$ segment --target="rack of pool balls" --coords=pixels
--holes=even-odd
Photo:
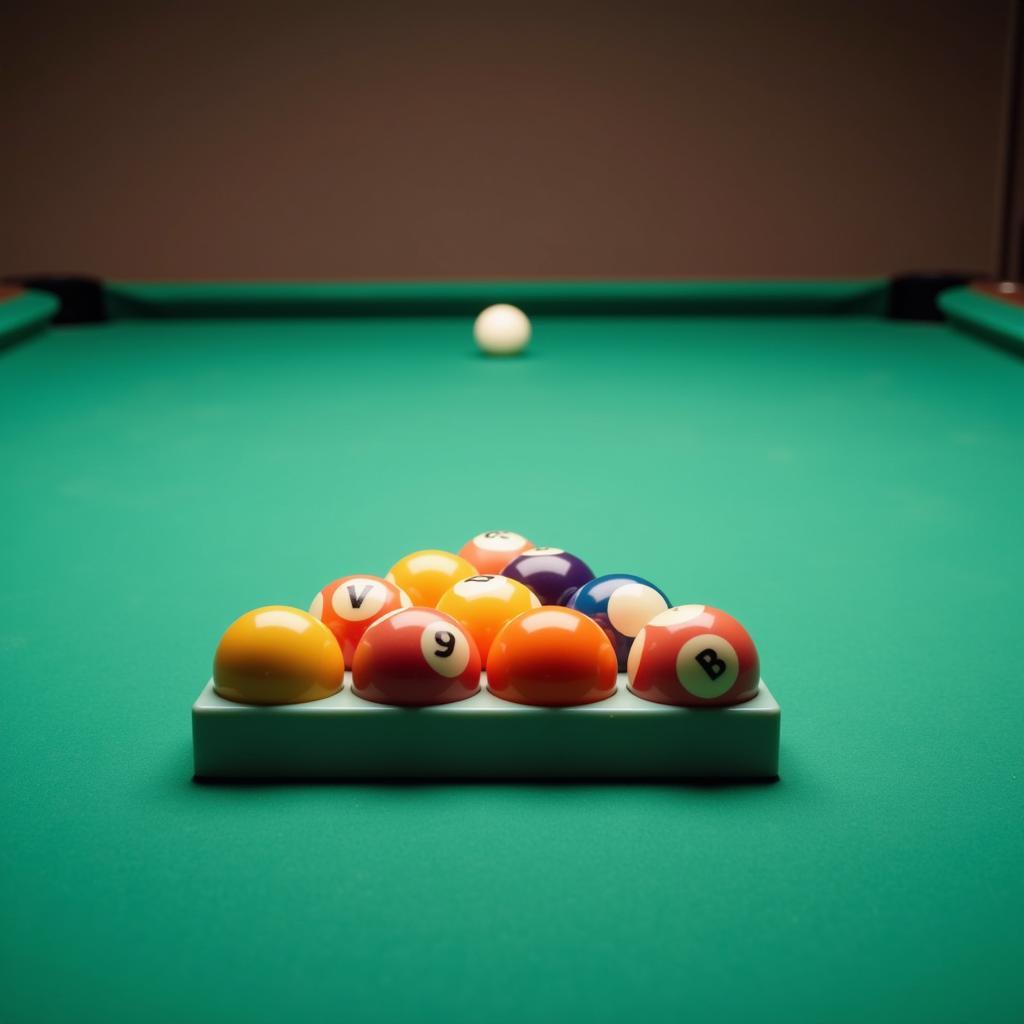
[[[285,606],[256,608],[229,625],[216,650],[212,678],[192,709],[196,775],[206,777],[651,777],[760,777],[777,775],[780,709],[761,680],[757,649],[744,627],[726,612],[701,604],[672,605],[662,588],[639,576],[621,573],[596,576],[582,559],[560,548],[536,547],[516,532],[488,531],[467,542],[457,554],[439,550],[417,551],[398,560],[385,575],[345,575],[321,588],[307,611]]]

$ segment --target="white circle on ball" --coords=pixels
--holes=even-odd
[[[691,694],[702,699],[714,699],[726,693],[734,684],[739,674],[739,660],[735,650],[725,639],[714,634],[704,634],[692,638],[682,645],[676,656],[676,673],[679,683]]]
[[[614,590],[608,599],[607,612],[610,623],[617,632],[628,637],[634,637],[654,618],[668,609],[667,601],[657,590],[644,584],[636,583],[626,583]]]
[[[524,349],[531,337],[531,326],[529,320],[522,310],[508,304],[497,304],[486,308],[477,317],[473,327],[474,338],[481,349],[490,354],[514,354]]]
[[[437,673],[448,678],[454,678],[464,671],[469,661],[470,651],[468,640],[462,632],[450,623],[443,620],[436,620],[424,627],[421,637],[421,651],[426,662]]]
[[[664,627],[682,624],[696,619],[703,615],[706,606],[692,604],[670,608],[656,616],[647,624],[653,626]]]
[[[646,629],[643,627],[637,635],[630,648],[627,658],[627,671],[628,677],[631,683],[635,681],[646,639]]]
[[[478,575],[460,581],[453,586],[452,590],[458,597],[469,598],[484,596],[499,598],[511,598],[515,593],[516,589],[514,581],[503,576],[497,575]]]
[[[491,531],[477,535],[472,542],[481,549],[489,551],[502,552],[517,550],[527,543],[526,539],[517,533],[505,531]]]
[[[379,581],[366,578],[352,578],[334,590],[331,600],[332,608],[337,615],[347,621],[364,621],[378,615],[388,600],[388,591]]]
[[[525,550],[522,554],[524,556],[532,556],[555,555],[564,554],[564,550],[553,547],[536,547]]]
[[[309,614],[318,619],[322,619],[322,615],[324,603],[322,592],[318,592],[311,604],[309,608]]]

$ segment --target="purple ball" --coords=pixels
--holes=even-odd
[[[539,547],[528,550],[511,561],[502,571],[502,575],[524,584],[537,596],[542,605],[566,605],[579,588],[594,578],[594,574],[581,559],[560,549],[548,547]]]

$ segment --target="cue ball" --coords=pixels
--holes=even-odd
[[[474,324],[474,336],[477,344],[482,351],[491,355],[511,355],[521,352],[529,342],[531,335],[531,324],[526,315],[517,307],[506,304],[497,304],[486,308],[478,316]]]

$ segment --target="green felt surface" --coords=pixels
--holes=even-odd
[[[939,303],[943,312],[952,322],[983,339],[1005,347],[1017,355],[1024,355],[1024,310],[1020,305],[1001,300],[997,300],[970,287],[950,289],[940,296]]]
[[[0,501],[5,529],[0,625],[3,730],[0,1015],[8,1021],[434,1021],[1019,1020],[1024,831],[1020,509],[1024,495],[1024,363],[953,328],[851,316],[537,316],[534,348],[523,360],[490,361],[473,353],[464,316],[126,321],[45,332],[0,357]],[[706,602],[733,610],[758,640],[765,677],[784,709],[780,782],[761,785],[197,785],[191,781],[189,707],[207,678],[217,636],[238,612],[269,601],[306,605],[320,584],[343,572],[384,572],[400,554],[425,546],[453,547],[483,528],[509,528],[580,553],[598,570],[648,574],[677,602]]]
[[[22,293],[14,297],[0,300],[0,351],[32,335],[46,326],[58,310],[58,301],[51,295],[34,291]]]

